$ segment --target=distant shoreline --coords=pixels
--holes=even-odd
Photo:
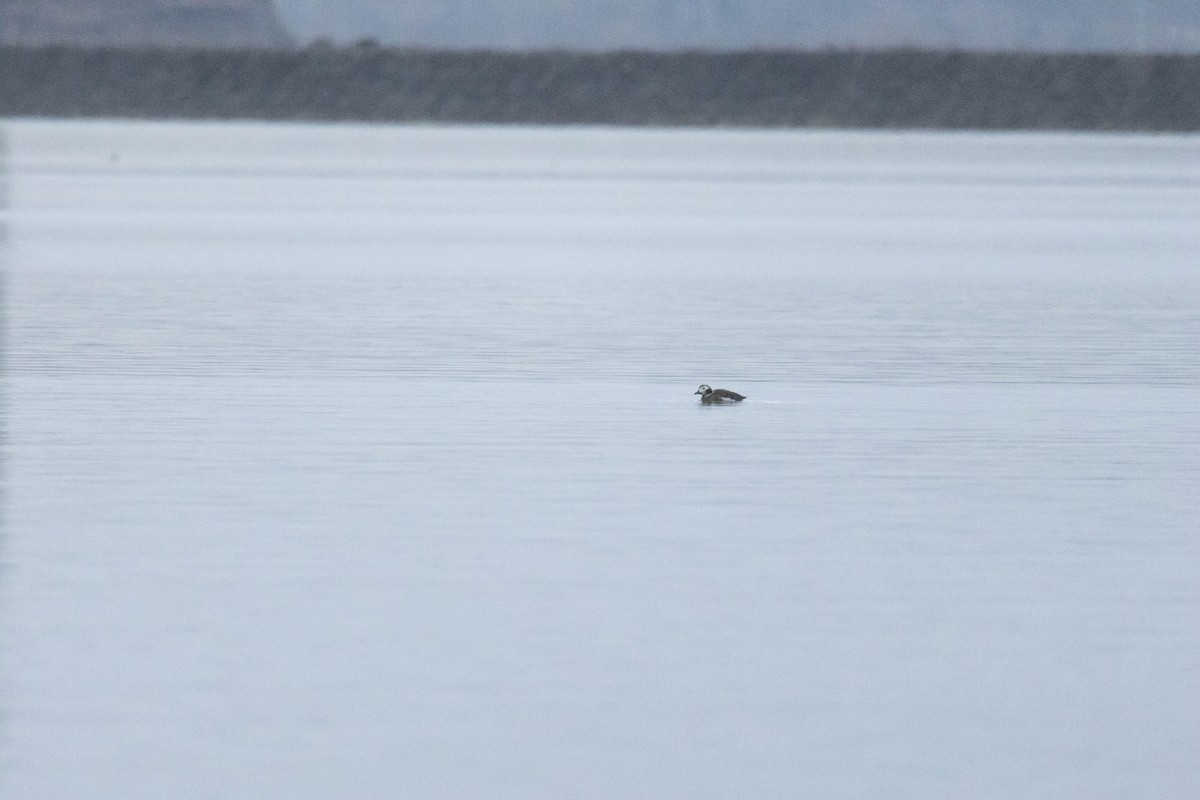
[[[187,119],[481,123],[728,127],[827,127],[884,129],[1141,131],[1200,132],[1200,55],[984,53],[917,49],[650,53],[633,51],[596,53],[419,51],[363,45],[352,47],[313,46],[303,49],[192,49],[49,47],[0,47],[0,117]]]

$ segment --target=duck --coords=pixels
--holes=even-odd
[[[730,390],[722,389],[714,389],[706,384],[701,384],[694,394],[701,395],[701,402],[706,404],[713,403],[720,403],[730,401],[736,402],[744,400],[745,396]]]

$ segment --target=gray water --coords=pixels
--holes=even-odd
[[[0,792],[6,798],[882,798],[1191,798],[1200,794],[1200,176],[1198,137],[495,129],[11,121],[0,125],[4,313]],[[692,393],[702,381],[749,395],[734,407],[702,407]]]

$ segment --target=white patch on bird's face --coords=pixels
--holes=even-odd
[[[712,391],[711,387],[703,383],[694,394],[698,394],[704,396],[709,395]]]

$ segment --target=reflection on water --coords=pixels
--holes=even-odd
[[[3,783],[7,797],[350,796],[1062,796],[1195,794],[1200,730],[1188,710],[1197,694],[1200,436],[1197,275],[1200,162],[1195,138],[574,131],[22,122],[0,127],[12,139],[6,373]],[[748,394],[736,407],[703,407],[692,394],[702,381]]]

